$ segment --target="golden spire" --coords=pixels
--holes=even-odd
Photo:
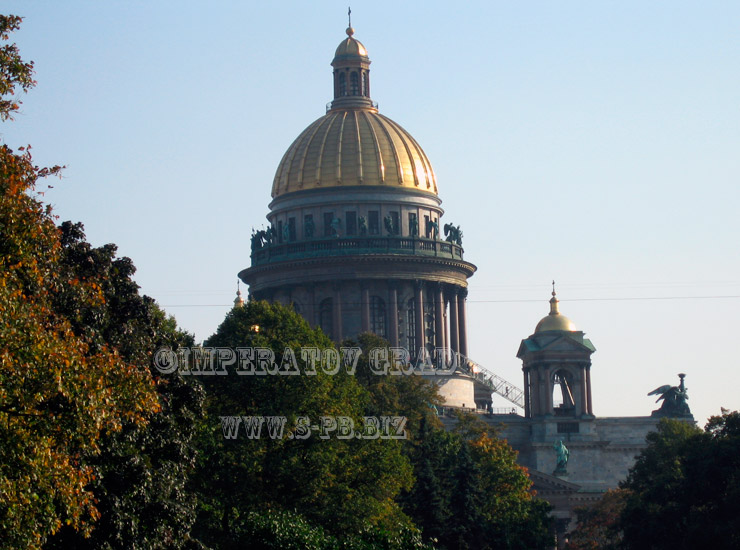
[[[559,301],[556,296],[555,286],[555,282],[553,279],[552,284],[552,297],[549,302],[550,302],[550,311],[549,315],[559,315],[559,306],[558,308]]]
[[[535,329],[535,333],[550,331],[564,331],[573,332],[578,330],[570,319],[559,312],[559,301],[556,294],[555,287],[555,280],[552,283],[552,296],[549,301],[550,305],[550,310],[549,314],[539,321]]]
[[[238,280],[237,287],[236,297],[234,300],[234,307],[236,308],[243,307],[244,303],[241,292],[240,291],[240,284]]]

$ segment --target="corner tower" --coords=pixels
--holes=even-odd
[[[414,356],[422,346],[433,354],[435,349],[446,347],[467,356],[466,304],[467,280],[477,268],[463,259],[462,234],[458,227],[448,223],[441,234],[443,212],[432,165],[415,139],[397,123],[379,113],[377,104],[370,97],[370,60],[365,46],[354,37],[354,29],[348,28],[332,59],[334,96],[325,114],[307,127],[288,148],[279,165],[273,182],[267,229],[252,233],[251,266],[239,272],[239,278],[249,285],[249,297],[291,304],[303,317],[337,341],[370,331],[389,340],[390,344],[407,348]],[[474,407],[472,387],[459,401],[458,406]]]
[[[596,350],[590,340],[584,337],[584,332],[577,330],[573,322],[559,312],[559,304],[553,284],[553,288],[549,314],[539,321],[533,334],[522,341],[517,356],[523,361],[525,413],[526,418],[551,416],[577,418],[593,416],[590,370],[591,366],[590,356]]]

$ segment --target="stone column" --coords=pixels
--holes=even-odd
[[[315,298],[315,289],[313,283],[307,287],[308,303],[307,311],[303,313],[304,317],[312,327],[316,327],[318,324],[316,307]]]
[[[342,338],[342,314],[341,293],[339,285],[334,285],[333,310],[333,339],[337,342],[341,342]]]
[[[361,292],[361,328],[362,332],[370,332],[370,296],[369,289],[363,284]]]
[[[593,415],[592,396],[591,387],[590,364],[586,368],[586,376],[587,398],[587,412],[589,415]]]
[[[532,416],[530,408],[530,380],[529,369],[525,368],[523,373],[524,383],[524,409],[526,418],[531,418]]]
[[[581,367],[581,406],[578,412],[579,415],[588,414],[588,410],[587,379],[587,371],[585,365]]]
[[[450,346],[453,352],[459,352],[459,335],[458,312],[458,306],[457,293],[455,288],[453,288],[449,295],[450,305],[449,307],[450,311]]]
[[[424,330],[423,301],[423,281],[416,280],[415,285],[415,330],[416,348],[412,354],[415,358],[420,348],[425,347]]]
[[[538,415],[545,415],[548,410],[547,407],[547,392],[550,387],[545,376],[544,370],[538,366],[537,368],[538,382]]]
[[[577,417],[583,415],[586,400],[585,399],[585,387],[584,380],[580,379],[573,380],[574,392],[573,398],[574,400],[574,412]]]
[[[546,390],[544,397],[544,405],[543,414],[552,414],[553,410],[553,394],[552,375],[549,371],[549,369],[544,369],[541,373],[545,383],[544,386]]]
[[[395,285],[391,282],[389,292],[389,301],[390,305],[389,312],[389,339],[391,346],[396,347],[399,345],[398,336],[398,318],[399,314],[398,309],[398,302],[397,289]]]
[[[438,348],[445,348],[444,314],[444,298],[442,284],[437,284],[435,288],[435,346]]]
[[[458,303],[459,343],[460,353],[466,356],[468,355],[467,342],[467,332],[466,305],[467,289],[460,289],[458,293],[459,294]]]

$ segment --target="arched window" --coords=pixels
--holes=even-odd
[[[338,77],[339,85],[339,96],[345,96],[347,95],[347,91],[346,76],[344,72],[340,72]]]
[[[379,296],[371,296],[370,301],[370,319],[371,323],[370,330],[375,334],[384,338],[387,338],[386,321],[386,310],[385,303]]]
[[[333,337],[333,302],[332,298],[326,298],[320,302],[319,311],[319,325],[323,332],[329,337]]]
[[[360,90],[359,77],[357,72],[352,72],[350,75],[350,94],[354,96],[360,95]]]
[[[575,402],[573,392],[573,381],[571,373],[564,369],[560,369],[553,374],[553,407],[562,411],[570,410],[575,407]]]

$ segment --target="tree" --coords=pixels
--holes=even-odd
[[[736,512],[740,504],[740,413],[734,412],[710,419],[703,432],[691,424],[669,419],[662,419],[656,432],[647,435],[648,447],[641,453],[621,488],[628,490],[624,510],[620,519],[625,548],[685,549],[703,547],[722,549],[740,547],[740,522]]]
[[[196,482],[203,501],[197,525],[198,536],[203,541],[223,548],[237,546],[243,542],[234,538],[251,510],[296,511],[310,522],[342,537],[360,532],[368,526],[395,531],[411,525],[394,500],[399,491],[411,484],[410,464],[402,455],[399,441],[384,439],[339,439],[333,433],[325,440],[313,429],[308,437],[300,438],[296,427],[299,417],[308,417],[313,425],[318,425],[322,416],[347,416],[359,427],[369,395],[343,367],[335,374],[328,374],[317,364],[316,374],[306,374],[310,366],[301,356],[301,348],[311,347],[321,350],[335,350],[332,342],[318,330],[314,330],[296,313],[282,305],[251,301],[241,308],[234,308],[205,345],[211,347],[247,347],[269,349],[274,353],[276,365],[281,365],[292,349],[300,375],[239,375],[233,370],[226,376],[203,377],[207,393],[207,418],[202,428],[200,444],[202,450]],[[220,417],[286,417],[284,436],[272,438],[266,432],[258,439],[249,439],[243,430],[236,438],[225,438]]]
[[[69,319],[74,332],[88,342],[91,348],[109,347],[116,350],[125,361],[150,370],[155,379],[160,410],[148,417],[146,426],[125,422],[120,431],[109,433],[100,441],[100,453],[89,453],[83,457],[84,462],[94,468],[95,476],[89,486],[95,497],[100,515],[90,536],[86,537],[71,528],[64,528],[46,544],[46,548],[180,548],[188,542],[190,529],[195,517],[197,497],[185,487],[195,463],[195,427],[203,412],[204,395],[201,386],[191,377],[183,377],[178,372],[163,378],[151,367],[153,352],[164,345],[173,348],[194,345],[192,336],[178,330],[174,319],[166,317],[151,298],[140,295],[133,279],[135,268],[130,258],[117,258],[115,244],[94,248],[86,242],[82,225],[65,222],[60,226],[62,247],[59,276],[67,283],[53,297],[54,310]],[[84,297],[85,289],[72,281],[83,281],[101,291],[103,300],[92,303]]]
[[[532,483],[527,474],[527,469],[516,463],[517,453],[488,426],[483,431],[483,422],[468,415],[464,415],[459,429],[463,435],[469,434],[465,440],[470,449],[470,454],[480,473],[480,489],[482,497],[479,503],[479,511],[483,524],[483,538],[491,548],[518,550],[541,548],[548,548],[551,544],[548,513],[550,509],[549,503],[534,497],[531,491]]]
[[[415,445],[407,444],[407,450],[414,469],[415,480],[412,488],[401,500],[404,510],[421,530],[426,539],[436,543],[440,541],[447,531],[450,520],[450,489],[444,485],[451,480],[448,473],[453,464],[446,464],[449,457],[454,456],[454,451],[448,448],[457,443],[454,437],[449,433],[423,418]]]
[[[622,489],[608,490],[595,505],[577,509],[577,525],[570,535],[566,550],[617,550],[621,548],[622,535],[619,523],[621,515],[623,512],[628,492]]]
[[[13,96],[17,88],[25,92],[34,86],[35,82],[32,77],[33,73],[33,62],[27,62],[23,61],[15,44],[4,43],[0,49],[0,121],[12,120],[14,112],[18,111],[21,103],[19,99]],[[0,40],[7,42],[10,37],[10,33],[19,30],[22,18],[11,15],[0,15]]]
[[[50,212],[33,194],[39,179],[58,172],[59,168],[45,169],[35,166],[27,149],[16,153],[4,145],[0,147],[0,340],[0,529],[3,548],[38,548],[49,534],[56,532],[63,522],[82,532],[90,533],[92,523],[99,515],[92,493],[86,488],[95,475],[93,470],[81,457],[99,452],[101,438],[105,433],[119,430],[125,421],[140,425],[160,407],[148,370],[124,361],[117,351],[107,346],[94,346],[74,332],[71,321],[54,309],[54,297],[67,282],[60,275],[61,241]],[[19,103],[12,95],[18,87],[24,91],[32,86],[31,64],[22,61],[15,46],[5,44],[0,52],[0,119],[10,120]],[[101,303],[104,298],[95,283],[73,280],[88,304]],[[0,19],[0,36],[5,42],[20,23],[20,18],[3,15]]]

